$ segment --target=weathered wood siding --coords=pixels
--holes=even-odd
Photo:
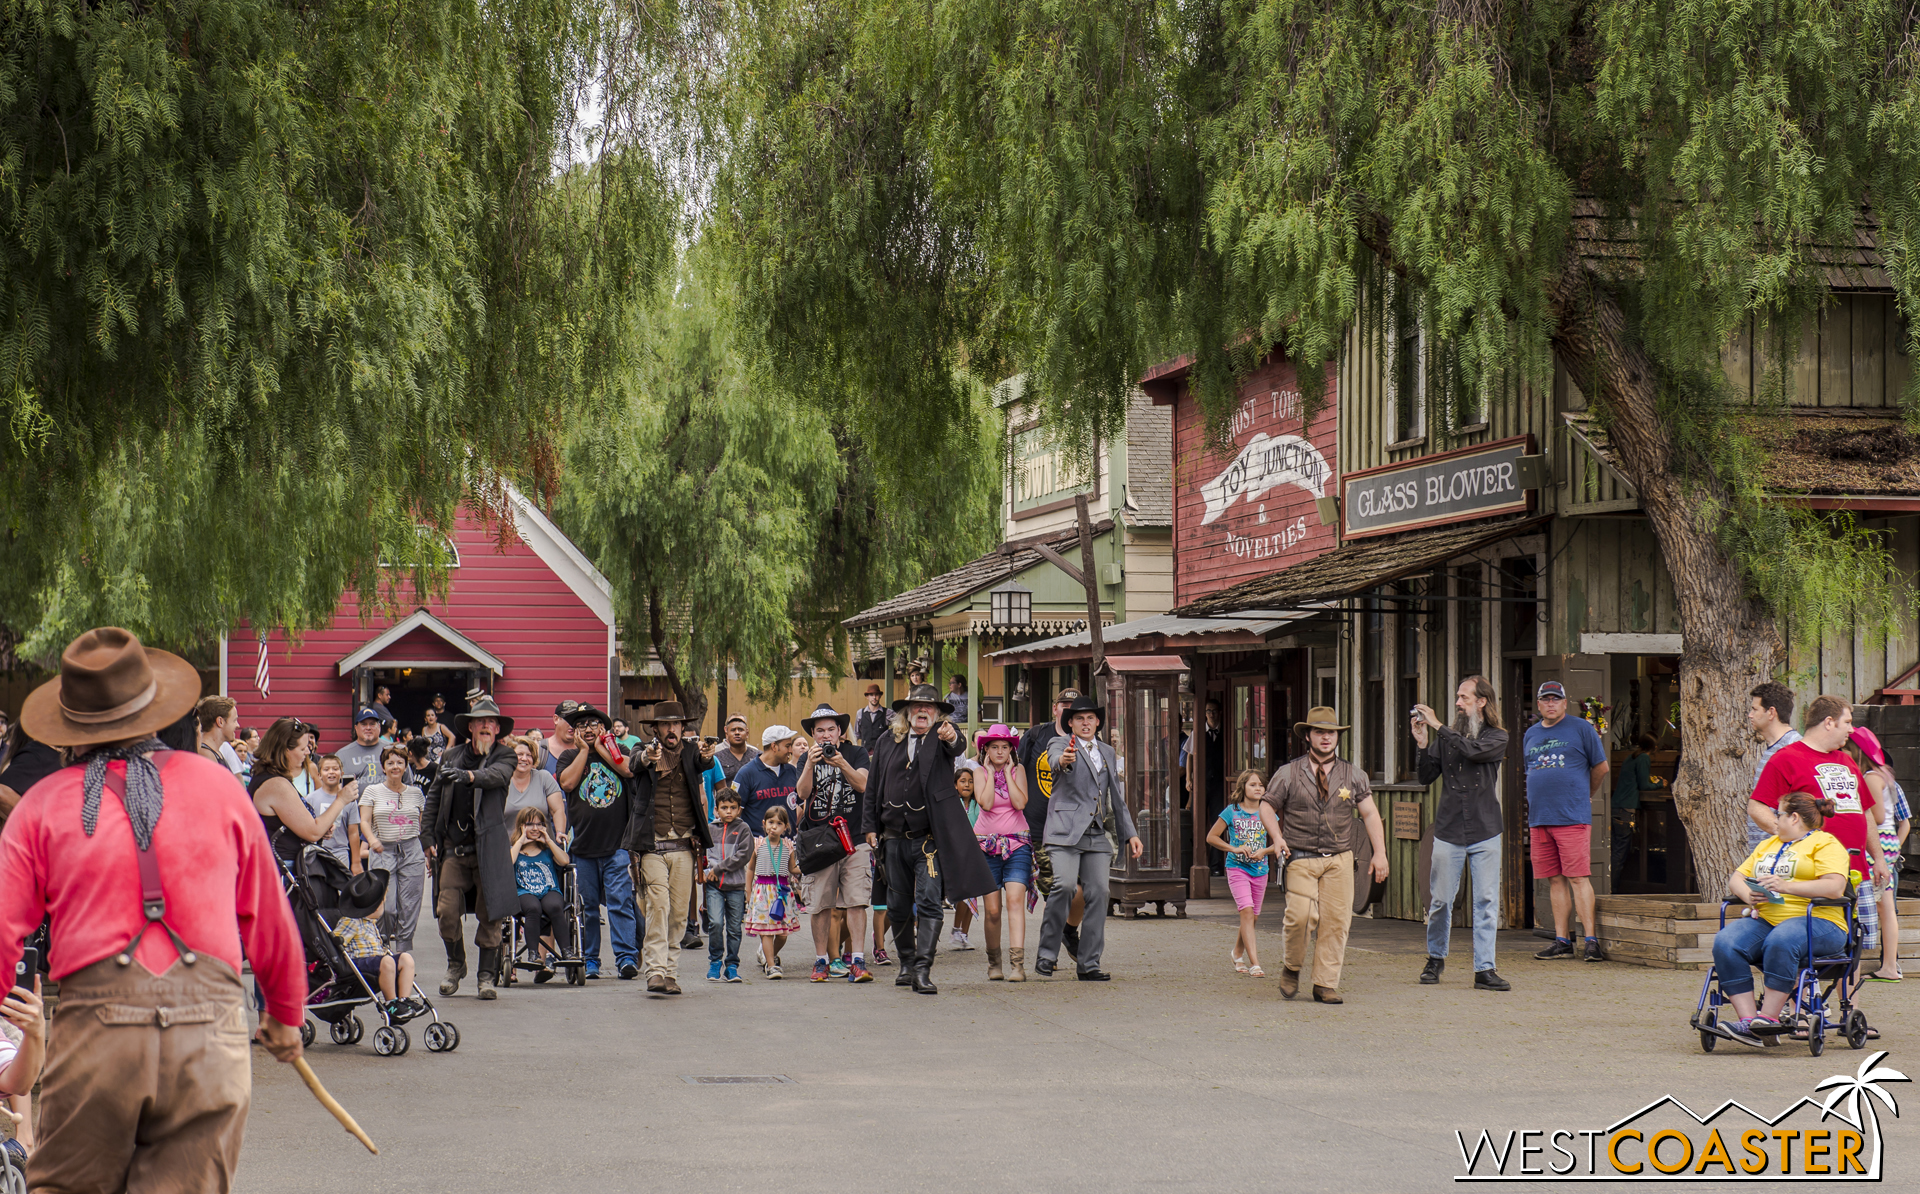
[[[1788,401],[1795,405],[1822,407],[1896,407],[1911,375],[1911,360],[1905,350],[1905,331],[1891,295],[1838,295],[1801,329],[1798,350],[1788,369]],[[1761,395],[1770,361],[1753,323],[1733,336],[1721,356],[1728,378],[1751,398]]]

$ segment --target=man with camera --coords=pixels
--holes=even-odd
[[[841,741],[851,717],[822,704],[802,724],[815,741],[801,767],[795,791],[800,807],[797,835],[804,899],[810,914],[817,957],[810,977],[815,983],[842,977],[855,984],[872,981],[863,957],[867,909],[872,896],[871,849],[866,843],[863,807],[869,772],[868,753],[857,743]],[[834,928],[835,910],[844,913],[851,940],[857,944],[849,964],[839,961]]]
[[[657,736],[646,747],[633,768],[637,796],[627,830],[626,850],[634,859],[635,884],[642,890],[645,924],[642,958],[649,994],[676,995],[683,993],[678,981],[679,954],[698,869],[712,843],[701,780],[711,766],[715,746],[684,737],[687,721],[679,701],[662,701],[654,706],[652,724]]]
[[[1510,739],[1501,724],[1495,691],[1485,676],[1471,675],[1461,681],[1456,692],[1456,715],[1452,726],[1444,725],[1429,706],[1418,705],[1411,711],[1412,734],[1419,749],[1417,775],[1423,785],[1442,778],[1441,799],[1435,816],[1427,923],[1428,956],[1419,980],[1422,985],[1438,984],[1449,952],[1451,921],[1464,869],[1470,872],[1475,990],[1507,991],[1511,985],[1495,971],[1503,823],[1496,785]]]
[[[568,700],[565,717],[571,744],[557,757],[559,785],[567,797],[567,822],[573,836],[569,850],[583,909],[582,950],[587,978],[600,977],[600,908],[605,907],[615,966],[621,980],[639,977],[638,911],[626,838],[635,802],[632,761],[605,731],[609,719],[598,709]]]

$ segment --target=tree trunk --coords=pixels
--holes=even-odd
[[[702,730],[707,704],[706,694],[702,686],[685,684],[676,663],[672,645],[666,634],[662,607],[657,589],[649,590],[648,605],[650,642],[666,673],[669,684],[685,713],[689,735],[698,735]]]
[[[1682,478],[1673,437],[1658,413],[1658,372],[1634,335],[1618,302],[1585,271],[1578,252],[1573,252],[1555,288],[1554,350],[1595,408],[1606,413],[1618,465],[1638,495],[1674,583],[1684,643],[1680,672],[1681,762],[1674,788],[1675,807],[1688,833],[1701,897],[1714,900],[1723,896],[1727,877],[1746,857],[1747,798],[1751,788],[1755,745],[1745,717],[1750,689],[1773,676],[1783,648],[1770,611],[1748,595],[1740,566],[1721,549],[1707,511],[1716,492],[1710,477]]]

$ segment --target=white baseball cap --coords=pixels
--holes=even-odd
[[[762,733],[762,744],[763,748],[797,737],[799,735],[795,731],[783,725],[776,724],[768,727]]]

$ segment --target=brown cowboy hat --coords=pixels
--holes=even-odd
[[[157,649],[146,649],[132,632],[114,627],[93,628],[75,639],[62,654],[59,677],[36,688],[25,701],[20,718],[21,729],[30,737],[48,746],[67,747],[141,738],[172,724],[194,708],[201,696],[201,680],[193,666],[176,655]]]
[[[668,700],[655,703],[647,723],[655,725],[668,722],[676,722],[685,723],[688,719],[680,702]]]
[[[1338,723],[1335,709],[1323,706],[1314,706],[1309,709],[1306,720],[1294,724],[1295,731],[1318,730],[1345,731],[1351,727]]]

